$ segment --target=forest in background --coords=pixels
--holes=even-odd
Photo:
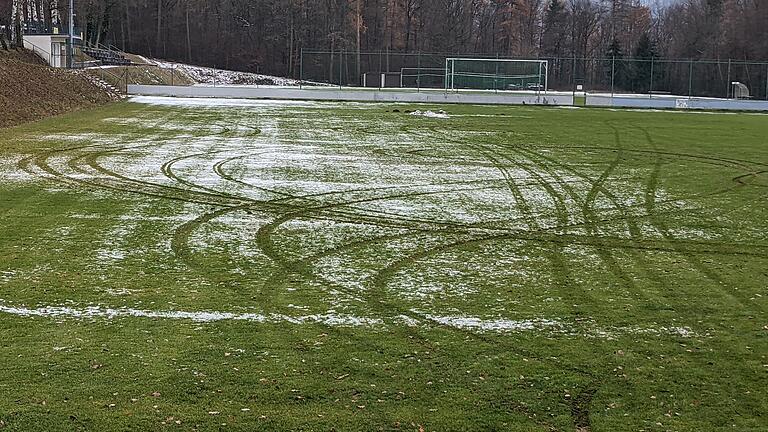
[[[128,52],[201,65],[297,77],[302,48],[352,53],[385,51],[409,53],[424,52],[487,54],[505,57],[650,58],[768,60],[768,2],[761,0],[681,0],[652,7],[638,0],[76,0],[76,23],[90,43],[111,44]],[[66,2],[53,0],[0,0],[0,24],[8,36],[23,23],[38,20],[48,24],[66,15]]]

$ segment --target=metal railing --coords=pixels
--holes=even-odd
[[[121,92],[126,93],[129,85],[136,85],[140,84],[149,85],[192,85],[193,81],[178,68],[174,66],[170,67],[160,66],[152,64],[133,64],[122,66],[98,66],[85,68],[87,72],[92,74]]]

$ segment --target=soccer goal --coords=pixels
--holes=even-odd
[[[446,58],[445,83],[446,90],[472,89],[477,90],[523,90],[540,92],[548,90],[548,60],[522,60],[475,58]]]

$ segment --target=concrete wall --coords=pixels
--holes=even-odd
[[[441,91],[426,91],[419,93],[415,91],[399,91],[387,90],[383,91],[350,89],[326,88],[319,87],[302,89],[286,87],[258,87],[230,86],[220,87],[198,86],[169,86],[129,85],[127,94],[153,96],[193,97],[264,99],[350,101],[375,102],[452,103],[462,104],[531,105],[573,105],[573,95],[545,95],[502,93],[445,93]]]
[[[694,98],[690,99],[682,97],[661,96],[652,98],[646,97],[616,96],[614,97],[603,95],[587,95],[587,106],[612,107],[641,108],[662,109],[694,109],[717,110],[737,110],[768,111],[768,101],[744,100],[716,99]]]

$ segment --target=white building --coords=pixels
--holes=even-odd
[[[25,48],[31,50],[53,67],[67,67],[67,51],[68,35],[54,34],[28,34],[23,36],[23,43]],[[76,43],[80,41],[80,36],[75,36]]]
[[[68,41],[67,30],[60,19],[57,0],[13,0],[12,7],[12,22],[21,24],[23,46],[34,52],[48,63],[51,67],[67,67],[67,45]],[[80,35],[75,35],[75,44],[79,43],[82,39]],[[12,27],[16,32],[16,25]],[[20,35],[14,35],[16,39]]]

